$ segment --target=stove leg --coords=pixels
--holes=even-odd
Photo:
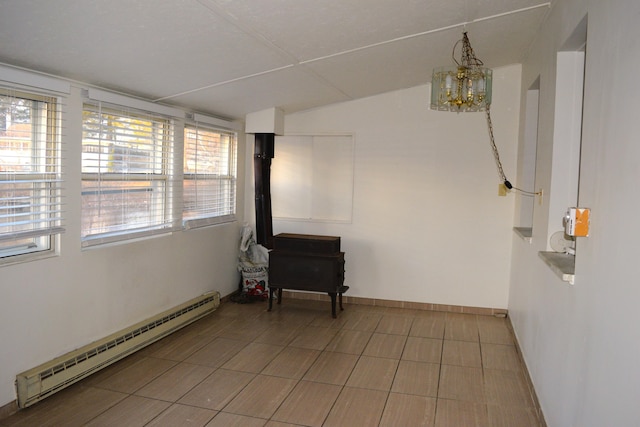
[[[332,317],[335,318],[337,317],[336,310],[336,293],[334,292],[330,293],[329,294],[331,298]]]

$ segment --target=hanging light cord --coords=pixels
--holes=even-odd
[[[510,190],[512,189],[517,191],[525,195],[534,196],[539,194],[539,192],[534,192],[523,190],[512,185],[507,178],[504,172],[502,164],[497,147],[495,143],[493,128],[490,112],[490,104],[487,104],[486,109],[486,115],[491,147],[494,157],[499,175],[502,181],[506,188]]]

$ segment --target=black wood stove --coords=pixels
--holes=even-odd
[[[338,298],[341,311],[342,309],[342,294],[348,290],[348,286],[344,286],[344,252],[340,252],[340,237],[281,233],[273,237],[273,249],[269,255],[269,311],[272,310],[274,292],[278,292],[277,304],[282,304],[282,289],[286,289],[329,293],[331,300],[332,317],[336,318],[336,299]]]

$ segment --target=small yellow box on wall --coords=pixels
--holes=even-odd
[[[582,237],[589,237],[590,213],[590,208],[581,208],[573,207],[568,209],[567,213],[564,219],[565,230],[565,234],[569,236]]]

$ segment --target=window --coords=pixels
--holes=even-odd
[[[63,231],[62,224],[61,193],[61,171],[60,167],[61,153],[58,110],[58,101],[55,97],[44,96],[0,88],[0,258],[3,262],[26,254],[39,253],[55,250],[55,236]]]
[[[173,190],[172,150],[173,142],[173,127],[171,121],[165,117],[140,111],[110,106],[98,102],[85,104],[83,112],[82,163],[82,220],[81,231],[83,246],[88,246],[168,232],[174,227],[174,217],[170,200]]]
[[[185,227],[189,228],[234,220],[236,207],[236,137],[234,133],[195,125],[186,125],[184,132],[184,168],[183,191],[183,220]]]

